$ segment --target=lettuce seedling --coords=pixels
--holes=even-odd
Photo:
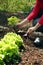
[[[6,20],[8,20],[8,25],[11,25],[12,26],[16,24],[21,20],[15,16],[12,16]]]

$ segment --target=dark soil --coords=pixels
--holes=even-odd
[[[43,48],[39,48],[37,47],[33,44],[33,41],[31,41],[30,39],[27,38],[26,40],[24,37],[22,36],[24,42],[23,47],[25,47],[20,51],[20,54],[21,54],[21,62],[18,65],[43,65]],[[1,19],[1,16],[3,16],[3,14],[2,14],[0,12],[1,16],[0,16],[0,21],[1,23],[0,24],[2,27],[0,28],[0,40],[7,32],[12,32],[13,31],[14,32],[13,28],[7,27],[7,29],[3,28],[7,26],[7,22],[5,23],[6,18],[9,16],[7,14],[4,14],[5,17],[5,20],[4,21]],[[4,22],[4,24],[3,23]],[[4,27],[3,26],[4,25]],[[5,15],[6,15],[6,16]],[[6,16],[7,16],[7,17]],[[2,22],[1,21],[2,21]],[[15,65],[15,64],[14,65]],[[17,64],[16,65],[17,65]]]
[[[32,41],[28,39],[29,40],[25,39],[24,42],[24,46],[25,50],[24,51],[22,50],[21,55],[22,61],[17,65],[43,65],[43,49],[42,49],[35,47]]]

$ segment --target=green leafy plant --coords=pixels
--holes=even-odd
[[[28,12],[32,9],[31,8],[35,2],[37,0],[0,0],[0,10],[8,11],[13,12],[23,11],[24,12]]]
[[[8,20],[8,25],[14,25],[16,24],[21,20],[15,16],[12,16],[6,20]]]
[[[2,54],[0,54],[0,65],[5,65],[4,61],[3,60],[4,55]]]
[[[6,34],[2,40],[3,41],[7,44],[10,43],[8,44],[13,44],[11,43],[15,44],[13,43],[17,44],[18,48],[19,47],[23,44],[23,41],[20,35],[17,35],[16,33],[10,32],[12,33],[7,33],[7,36]]]
[[[23,41],[20,35],[15,34],[17,33],[10,32],[6,34],[2,40],[1,38],[0,45],[0,64],[2,65],[4,65],[6,63],[13,62],[14,64],[14,61],[18,59],[19,57],[20,59],[20,55],[19,48],[23,43]],[[1,64],[1,63],[2,63],[3,64]]]

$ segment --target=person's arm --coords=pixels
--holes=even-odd
[[[28,23],[27,18],[26,18],[21,22],[19,23],[23,25],[24,25]]]
[[[40,23],[39,25],[39,21],[34,27],[35,29],[33,30],[37,30],[41,25]]]
[[[34,26],[32,27],[31,27],[27,30],[26,34],[30,34],[36,30],[42,25],[38,23]]]
[[[27,17],[28,20],[31,20],[37,16],[39,12],[40,8],[40,2],[39,4],[38,0],[36,0],[36,3],[32,11]]]
[[[43,25],[43,15],[42,15],[39,20],[38,23],[34,26],[29,28],[27,32],[27,34],[29,34],[36,30],[41,26]]]
[[[33,19],[35,17],[36,17],[40,9],[40,7],[38,1],[37,1],[35,6],[33,10],[24,20],[17,24],[18,27],[20,28],[26,24],[30,22],[29,21]]]
[[[26,17],[24,20],[17,24],[17,27],[20,28],[27,24],[28,22],[29,24],[29,19],[28,21]]]

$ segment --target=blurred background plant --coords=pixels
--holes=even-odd
[[[12,25],[10,26],[16,25],[19,21],[20,23],[20,19],[15,16],[12,16],[6,20],[8,20],[8,25]]]
[[[0,10],[5,11],[13,12],[17,12],[21,11],[22,12],[30,12],[31,8],[35,2],[35,0],[0,0]]]

